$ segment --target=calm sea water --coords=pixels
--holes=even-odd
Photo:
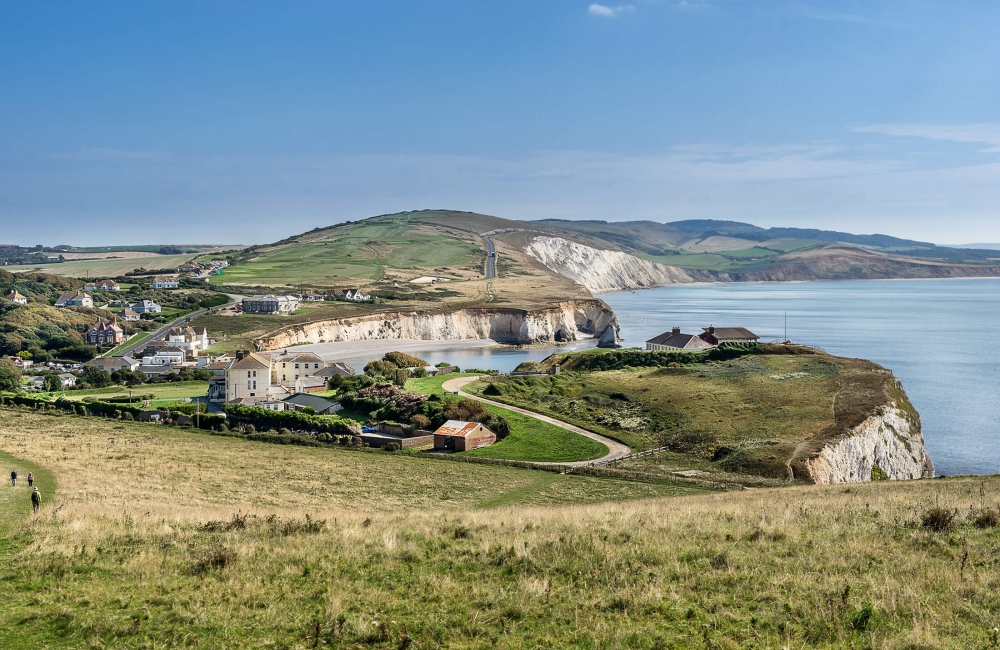
[[[820,282],[806,283],[687,285],[602,295],[619,317],[625,346],[640,346],[648,339],[677,325],[686,333],[697,333],[706,326],[745,326],[766,340],[784,340],[784,311],[790,340],[824,349],[832,354],[869,359],[893,370],[921,415],[926,448],[939,475],[1000,473],[1000,315],[1000,280],[965,279],[961,280]]]

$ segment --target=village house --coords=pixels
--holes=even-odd
[[[305,353],[297,355],[289,355],[287,349],[281,354],[271,358],[275,377],[275,382],[286,385],[297,380],[301,377],[317,374],[325,368],[325,363],[321,357],[312,353]]]
[[[162,309],[160,305],[148,299],[144,299],[130,305],[130,308],[135,312],[139,314],[161,313]]]
[[[63,373],[58,375],[62,385],[65,388],[74,387],[77,381],[77,377],[70,373]]]
[[[707,328],[703,328],[703,333],[699,335],[701,339],[712,345],[718,345],[724,342],[755,342],[759,340],[759,337],[747,329],[742,327],[736,327],[716,328],[714,325]]]
[[[62,294],[57,300],[55,304],[56,308],[80,307],[93,308],[93,297],[86,293],[77,291],[78,292],[70,292]]]
[[[86,332],[85,339],[88,344],[97,346],[112,345],[118,345],[126,340],[125,334],[123,329],[115,322],[111,322],[99,321]]]
[[[221,260],[215,259],[217,260],[211,260],[210,264],[214,268],[218,269],[223,268],[230,266],[228,260]]]
[[[348,365],[340,363],[327,364],[321,357],[312,353],[290,354],[286,351],[275,356],[240,351],[235,358],[224,363],[225,384],[215,378],[210,381],[210,400],[231,402],[235,399],[247,397],[282,397],[294,393],[309,393],[326,391],[327,367],[334,367],[336,372],[354,372]],[[220,371],[216,363],[206,366],[218,375]]]
[[[142,357],[142,366],[162,366],[179,365],[183,363],[185,359],[185,351],[177,347],[169,346],[158,348],[155,353],[149,356]]]
[[[129,356],[114,356],[116,357],[98,358],[93,359],[82,365],[96,367],[110,373],[120,370],[136,371],[140,365],[139,361]]]
[[[168,333],[165,340],[170,345],[181,349],[185,351],[189,357],[193,357],[197,356],[198,351],[206,349],[210,344],[206,328],[188,326],[186,327],[176,327],[171,329]]]
[[[200,271],[201,267],[198,263],[188,262],[178,267],[177,271],[180,273],[187,272],[191,272]]]
[[[372,296],[357,288],[350,288],[348,289],[337,289],[327,292],[326,297],[327,300],[336,300],[360,302],[363,301],[371,300]]]
[[[177,289],[179,285],[176,277],[166,276],[155,276],[152,283],[152,289]]]
[[[239,351],[226,372],[226,401],[231,402],[238,399],[248,397],[265,397],[269,395],[272,386],[271,377],[271,361],[266,357],[253,352]]]
[[[5,295],[5,300],[9,302],[22,305],[27,304],[28,300],[25,296],[21,294],[16,290],[12,290]]]
[[[286,410],[291,410],[302,411],[306,408],[312,407],[317,415],[329,415],[337,412],[343,408],[339,403],[328,400],[318,396],[304,393],[296,393],[282,400],[286,406]]]
[[[141,320],[141,315],[137,312],[129,308],[125,308],[121,313],[121,318],[127,322],[135,322]]]
[[[298,308],[299,303],[298,299],[293,296],[256,295],[244,298],[242,301],[243,312],[247,314],[290,314]]]
[[[305,292],[298,295],[298,299],[303,302],[315,302],[324,300],[324,296],[322,295],[311,292]]]
[[[453,451],[470,451],[474,449],[491,445],[496,442],[496,434],[480,423],[452,420],[448,420],[434,432],[434,448]]]
[[[95,291],[99,290],[106,291],[120,291],[120,286],[116,281],[108,279],[109,280],[94,281],[90,281],[85,285],[84,289],[90,291]]]
[[[679,327],[675,327],[670,331],[646,341],[646,351],[669,350],[692,350],[707,349],[714,346],[695,335],[687,334],[682,334]]]
[[[22,371],[26,370],[32,367],[34,364],[33,360],[23,358],[18,356],[12,356],[10,358],[18,369]]]

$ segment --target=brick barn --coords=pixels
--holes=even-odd
[[[480,423],[449,420],[434,432],[434,449],[461,451],[468,451],[496,443],[497,435]]]

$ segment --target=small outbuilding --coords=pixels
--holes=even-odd
[[[449,420],[434,432],[434,448],[452,451],[469,451],[494,444],[497,439],[496,434],[480,423],[453,420]]]
[[[681,333],[680,327],[674,327],[670,332],[666,332],[645,342],[647,351],[668,350],[698,350],[710,348],[713,345],[694,335]]]
[[[699,338],[712,345],[718,345],[724,342],[757,342],[760,338],[749,330],[742,327],[723,327],[717,328],[713,325],[707,328],[703,328],[703,333],[699,335]]]

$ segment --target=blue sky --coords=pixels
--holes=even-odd
[[[983,2],[792,2],[636,0],[626,3],[372,0],[365,2],[180,2],[2,3],[0,14],[0,243],[249,243],[270,241],[321,225],[406,209],[449,207],[518,218],[645,219],[723,218],[772,225],[880,232],[946,243],[1000,241],[1000,207],[1000,4]]]

